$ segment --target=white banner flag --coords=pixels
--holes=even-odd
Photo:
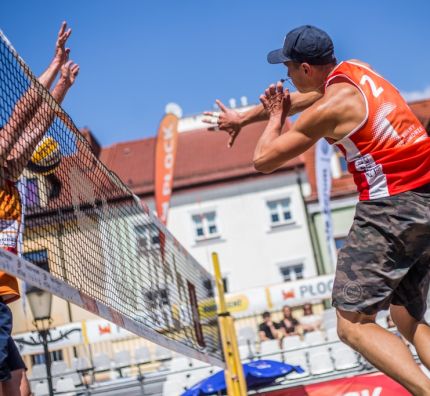
[[[324,139],[320,139],[316,146],[316,176],[318,195],[318,199],[323,222],[327,246],[332,267],[334,270],[337,258],[337,253],[333,233],[333,229],[330,205],[331,187],[332,176],[331,173],[331,159],[333,152],[332,146]]]

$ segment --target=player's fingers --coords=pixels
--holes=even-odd
[[[269,89],[269,93],[270,95],[274,95],[276,92],[276,88],[275,84],[271,84],[268,89]]]
[[[224,112],[228,111],[228,108],[218,99],[217,98],[216,103],[220,109],[220,110]]]
[[[276,92],[278,93],[282,93],[283,91],[283,86],[282,82],[278,81],[276,85]]]
[[[259,99],[261,103],[262,103],[264,107],[267,107],[267,96],[263,95],[260,95]]]
[[[61,36],[64,32],[66,29],[67,25],[66,21],[63,21],[60,27],[58,34],[58,36]]]

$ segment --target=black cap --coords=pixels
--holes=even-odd
[[[274,64],[283,63],[287,61],[291,61],[301,63],[305,62],[314,65],[322,65],[332,63],[336,61],[334,54],[334,47],[331,39],[327,33],[320,29],[310,25],[306,25],[294,29],[287,34],[285,38],[283,48],[272,51],[268,54],[267,59],[269,63]]]

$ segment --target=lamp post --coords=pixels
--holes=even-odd
[[[50,293],[35,287],[29,287],[26,294],[34,320],[33,323],[38,332],[40,342],[43,346],[45,361],[49,394],[49,396],[54,396],[51,371],[51,357],[49,352],[48,343],[50,325],[52,322],[51,314],[52,300],[52,294]]]

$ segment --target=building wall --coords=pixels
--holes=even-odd
[[[355,210],[355,205],[358,200],[354,197],[338,200],[332,200],[331,205],[331,211],[333,227],[333,236],[335,239],[345,239],[348,234],[353,221]],[[317,204],[312,204],[309,208],[311,213],[310,218],[314,228],[315,242],[315,248],[319,263],[324,273],[334,273],[336,263],[331,262],[328,249],[322,215],[319,211]]]
[[[228,279],[228,291],[233,292],[248,288],[282,282],[279,266],[283,265],[304,263],[304,277],[316,276],[316,271],[303,202],[294,172],[287,173],[283,172],[269,177],[258,177],[217,186],[202,188],[193,191],[173,193],[168,221],[168,228],[179,241],[208,271],[212,272],[211,252],[218,252],[223,273]],[[196,242],[192,216],[215,210],[219,237]],[[292,224],[275,227],[271,227],[269,210],[266,201],[282,199],[290,196],[293,219]],[[147,204],[153,205],[151,201]]]

